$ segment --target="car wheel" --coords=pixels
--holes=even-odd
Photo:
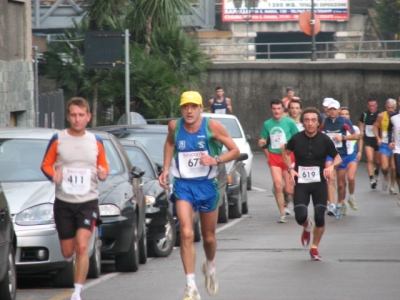
[[[247,214],[248,212],[248,202],[247,201],[243,203],[242,204],[242,214]]]
[[[229,205],[227,197],[225,190],[224,193],[222,197],[222,204],[219,208],[218,217],[218,223],[227,223],[229,219]]]
[[[72,261],[67,263],[67,265],[63,268],[58,270],[56,274],[53,275],[52,280],[54,287],[63,288],[69,288],[74,286],[74,261]]]
[[[98,227],[95,227],[94,233],[93,234],[95,235],[93,248],[94,246],[93,252],[91,256],[89,261],[89,265],[88,278],[97,278],[100,276],[101,272],[101,242],[98,231]]]
[[[247,190],[251,190],[252,189],[252,185],[251,172],[250,173],[247,178]]]
[[[117,272],[136,272],[139,268],[139,258],[138,235],[136,222],[136,218],[133,223],[133,234],[129,248],[127,253],[122,255],[116,255],[115,258],[115,268]]]
[[[151,241],[149,243],[148,248],[150,256],[159,257],[166,257],[171,254],[172,251],[176,241],[176,231],[175,222],[173,218],[172,214],[168,209],[166,214],[167,220],[165,236],[163,239]]]
[[[194,227],[194,242],[198,242],[201,241],[201,236],[202,238],[201,232],[200,219],[198,215],[196,218],[195,216]]]
[[[147,224],[143,223],[143,230],[142,235],[139,241],[139,263],[141,264],[145,264],[147,261],[147,238],[146,225]]]
[[[176,235],[175,247],[180,247],[181,241],[180,232],[177,232]]]
[[[234,205],[229,207],[229,217],[232,218],[240,218],[242,215],[242,191],[240,187],[237,201]]]
[[[6,273],[2,282],[0,282],[0,299],[8,300],[12,300],[16,299],[16,277],[15,256],[13,246],[14,245],[10,245],[9,250],[7,262],[7,269]]]

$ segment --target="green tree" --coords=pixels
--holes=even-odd
[[[377,22],[380,28],[389,32],[393,34],[395,33],[399,33],[400,27],[400,0],[380,0],[376,6],[377,16]]]
[[[184,0],[131,0],[127,1],[89,0],[88,9],[82,24],[75,24],[74,28],[67,30],[64,35],[57,38],[65,42],[49,47],[49,52],[45,54],[41,65],[42,73],[49,77],[56,79],[62,87],[91,100],[94,120],[96,119],[97,101],[101,102],[102,108],[114,107],[115,120],[125,112],[125,79],[124,69],[87,70],[83,66],[84,43],[83,38],[86,30],[123,30],[127,27],[131,32],[130,43],[130,87],[131,93],[130,102],[131,110],[138,112],[148,118],[171,117],[178,115],[179,107],[178,103],[180,94],[186,90],[200,88],[210,62],[206,55],[199,50],[198,44],[182,31],[177,13],[187,11],[188,3]],[[71,49],[72,42],[75,48]],[[92,125],[97,123],[93,120]]]

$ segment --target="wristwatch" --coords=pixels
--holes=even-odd
[[[287,171],[290,175],[290,173],[292,169],[293,168],[287,168]]]
[[[219,156],[215,156],[215,160],[216,159],[218,165],[222,163],[222,162]]]

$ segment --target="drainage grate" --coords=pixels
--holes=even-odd
[[[380,262],[387,263],[400,263],[400,260],[398,259],[339,259],[339,262],[375,262],[382,263]]]

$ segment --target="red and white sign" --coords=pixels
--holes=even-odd
[[[251,1],[257,3],[257,6],[250,9],[245,7],[246,0],[223,0],[222,13],[222,20],[225,22],[244,22],[248,19],[249,22],[267,22],[298,21],[299,16],[302,12],[311,10],[311,0],[265,0]],[[321,21],[347,21],[349,18],[349,9],[348,0],[314,0],[314,11]],[[241,6],[238,8],[235,6]]]

